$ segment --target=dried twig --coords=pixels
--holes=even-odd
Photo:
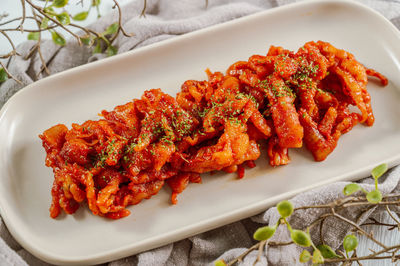
[[[391,211],[388,205],[385,206],[386,210],[391,218],[395,221],[399,229],[400,229],[400,222],[394,215]]]
[[[371,217],[371,218],[368,219],[372,221],[371,222],[367,222],[360,225],[362,226],[373,225],[384,226],[389,227],[388,230],[390,231],[398,227],[398,225],[396,224],[392,224],[384,223],[380,222],[375,219]]]
[[[27,55],[23,56],[25,61],[37,54],[42,64],[40,70],[37,74],[37,78],[44,71],[50,76],[50,71],[47,66],[54,57],[54,55],[46,62],[43,56],[41,46],[42,36],[42,32],[51,31],[54,42],[62,47],[66,42],[63,36],[53,30],[61,29],[73,37],[79,45],[83,45],[83,40],[89,48],[95,43],[99,45],[92,52],[104,52],[104,46],[100,45],[104,42],[106,49],[113,48],[107,51],[108,56],[113,55],[117,51],[116,47],[111,47],[112,43],[121,32],[125,37],[130,37],[134,35],[126,32],[122,25],[122,10],[117,0],[114,0],[114,5],[118,10],[118,20],[116,23],[118,27],[116,31],[98,32],[87,27],[81,26],[70,21],[72,19],[68,12],[64,9],[59,11],[52,8],[53,2],[45,0],[40,0],[44,4],[36,3],[31,0],[20,0],[21,4],[21,16],[14,18],[8,20],[0,23],[0,35],[4,36],[10,44],[11,48],[9,52],[5,54],[0,54],[0,59],[10,59],[15,56],[20,56],[17,51],[14,42],[7,32],[13,32],[20,31],[21,33],[28,32],[29,39],[36,41]],[[24,24],[27,20],[32,20],[36,22],[37,27],[25,29]],[[99,1],[92,1],[89,10],[83,12],[90,12],[91,8],[95,6],[98,11]],[[14,77],[7,69],[8,65],[1,64],[10,79]],[[27,16],[26,7],[30,7],[32,11],[33,16]],[[83,31],[85,35],[80,36],[80,33],[74,33],[74,28]],[[14,22],[19,22],[17,27],[7,26]],[[9,15],[5,13],[0,16],[0,21]],[[76,19],[77,20],[86,19],[87,15]],[[66,23],[60,20],[66,16]],[[83,0],[78,2],[83,8]],[[58,35],[53,36],[53,33]],[[60,18],[59,16],[65,16]]]
[[[22,18],[19,25],[19,28],[22,33],[24,32],[23,24],[24,24],[26,16],[26,12],[25,1],[23,0],[19,0],[21,1],[22,9]]]
[[[352,226],[367,237],[380,246],[384,248],[387,248],[387,246],[382,243],[375,238],[373,237],[372,233],[368,233],[364,230],[357,224],[350,220],[336,213],[333,213],[332,217],[333,216],[347,223]]]
[[[39,31],[38,37],[38,41],[36,45],[39,56],[42,63],[42,67],[46,72],[49,76],[50,74],[50,72],[45,61],[41,51],[41,32]],[[35,10],[34,10],[32,6],[32,12],[36,20],[37,16]],[[37,74],[36,78],[38,78],[38,77],[41,72],[40,70]],[[38,29],[40,29],[40,25],[38,21],[37,24]]]
[[[4,59],[10,57],[14,55],[19,55],[13,42],[9,36],[6,32],[0,29],[0,33],[7,39],[10,44],[12,48],[12,51],[5,55],[1,55],[0,58],[0,59]]]
[[[394,262],[400,259],[400,245],[388,246],[376,239],[373,234],[366,231],[361,227],[369,225],[384,226],[391,230],[399,227],[399,220],[391,211],[389,207],[394,205],[399,206],[400,202],[399,198],[400,194],[390,194],[383,197],[383,201],[376,203],[368,202],[364,196],[354,197],[350,197],[339,199],[328,204],[304,206],[300,207],[294,209],[294,212],[301,210],[314,209],[327,209],[326,213],[322,214],[313,221],[307,228],[312,228],[318,225],[320,230],[319,236],[320,238],[320,243],[325,244],[323,233],[323,224],[328,217],[332,217],[341,221],[349,225],[352,229],[352,230],[364,235],[373,242],[379,245],[381,249],[377,251],[371,250],[371,253],[367,255],[359,257],[354,250],[353,255],[349,257],[340,250],[336,250],[341,256],[336,258],[324,259],[324,263],[336,263],[340,262],[344,265],[351,265],[352,262],[356,262],[360,265],[362,265],[360,261],[371,260],[377,260],[390,259]],[[383,206],[396,223],[394,224],[382,223],[373,218],[369,218],[370,221],[359,225],[360,221],[364,215],[372,209],[380,206]],[[227,265],[233,265],[243,260],[244,257],[252,251],[258,249],[259,251],[256,262],[258,262],[264,251],[263,245],[271,246],[288,245],[294,244],[294,241],[286,242],[278,242],[260,241],[247,250],[237,258],[227,263]],[[360,215],[353,221],[339,214],[338,211],[341,210],[354,207],[365,207],[361,211]]]
[[[1,61],[0,60],[0,64],[3,69],[4,69],[7,74],[7,75],[20,84],[23,85],[22,81],[21,81],[11,74]]]
[[[127,34],[122,25],[122,12],[119,3],[115,0],[113,0],[114,4],[114,6],[113,8],[117,7],[118,13],[118,29],[116,34],[110,39],[110,43],[111,43],[115,40],[119,33],[120,32],[122,32],[124,36],[129,37],[131,37],[135,35],[133,34]]]
[[[147,2],[147,0],[143,0],[143,8],[141,12],[140,17],[146,17]]]
[[[0,26],[3,26],[9,24],[13,22],[22,20],[24,18],[22,17],[16,17],[18,18],[14,18],[4,22],[0,23]],[[3,29],[1,30],[8,31],[12,31],[10,30],[16,31],[20,31],[19,26],[18,27],[10,29]],[[32,16],[25,16],[25,21],[29,19],[34,20],[32,19],[36,19]],[[24,31],[26,31],[25,28]]]
[[[82,44],[80,37],[73,32],[61,23],[60,23],[55,19],[44,12],[42,8],[32,3],[31,0],[23,0],[25,1],[32,7],[36,10],[42,15],[54,23],[55,23],[60,27],[66,31],[74,37],[77,41],[79,45],[83,45]]]

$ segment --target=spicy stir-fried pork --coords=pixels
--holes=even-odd
[[[341,135],[348,132],[359,122],[371,127],[374,122],[370,96],[366,88],[368,75],[378,78],[384,86],[389,82],[385,77],[372,69],[368,69],[355,60],[354,56],[325,42],[308,42],[295,53],[272,45],[266,56],[254,55],[247,61],[239,61],[230,66],[225,74],[207,70],[208,81],[187,80],[175,98],[158,89],[146,90],[141,98],[116,107],[111,111],[102,111],[102,119],[73,125],[71,129],[61,124],[52,127],[39,136],[47,153],[46,166],[52,167],[55,176],[52,192],[51,217],[56,218],[62,210],[69,214],[74,213],[85,200],[93,214],[115,219],[127,216],[130,212],[126,208],[158,193],[166,182],[172,189],[172,203],[177,203],[177,196],[191,182],[201,183],[200,174],[217,170],[236,172],[242,179],[245,167],[255,167],[254,161],[260,157],[260,144],[265,143],[270,165],[277,166],[290,163],[288,148],[301,148],[304,143],[317,161],[322,161],[334,150]],[[360,112],[350,112],[349,105],[355,106]]]

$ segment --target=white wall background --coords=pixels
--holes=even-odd
[[[0,15],[5,13],[9,15],[0,21],[0,23],[13,18],[20,17],[22,14],[22,8],[20,0],[0,0]],[[69,0],[69,3],[67,7],[67,11],[72,15],[74,15],[80,12],[85,11],[90,7],[91,0],[83,0],[83,8],[79,0]],[[28,33],[14,32],[8,33],[16,45],[26,40]],[[101,15],[105,15],[112,9],[113,5],[113,0],[101,0],[100,9]],[[8,42],[4,36],[0,35],[0,55],[5,54],[11,51],[11,47]],[[93,22],[97,19],[97,13],[95,9],[92,9],[88,18],[84,21],[80,22],[74,21],[74,23],[84,26],[89,24]],[[33,20],[26,20],[24,28],[29,29],[36,29],[37,27]],[[131,0],[118,0],[119,5],[123,5]],[[50,38],[50,34],[47,32],[43,33],[42,38]],[[8,25],[7,28],[14,27],[18,26],[19,22]],[[32,14],[30,9],[27,5],[27,14],[28,16]],[[43,3],[43,2],[36,0],[32,1],[38,5]],[[4,28],[6,26],[1,26],[0,28]],[[64,36],[67,38],[68,36]]]

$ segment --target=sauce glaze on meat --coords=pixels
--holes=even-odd
[[[81,202],[86,202],[93,214],[115,219],[127,216],[131,212],[125,207],[136,204],[158,193],[166,182],[172,189],[172,204],[177,204],[177,195],[183,191],[190,182],[201,183],[200,173],[218,170],[229,172],[237,172],[239,177],[243,177],[245,167],[255,167],[254,161],[260,157],[260,144],[265,144],[270,165],[277,166],[290,163],[288,149],[305,146],[312,154],[316,161],[322,161],[334,150],[341,135],[347,133],[358,123],[371,127],[374,122],[370,96],[367,90],[367,76],[375,76],[385,86],[389,81],[379,73],[360,64],[351,53],[338,49],[326,42],[319,41],[307,43],[296,52],[272,46],[266,55],[253,55],[246,61],[239,61],[231,65],[225,73],[207,71],[208,81],[186,80],[175,98],[157,89],[145,91],[142,98],[117,106],[111,111],[101,111],[102,119],[73,125],[71,129],[62,124],[54,125],[39,136],[47,153],[46,166],[51,167],[55,177],[51,193],[53,197],[49,215],[55,219],[63,209],[68,215],[74,213],[79,207]],[[351,104],[360,111],[354,113],[349,110]]]

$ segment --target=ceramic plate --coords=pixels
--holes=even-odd
[[[319,2],[307,2],[281,7],[188,34],[107,59],[72,69],[39,81],[25,88],[9,100],[0,112],[0,212],[12,234],[22,246],[41,259],[56,264],[91,264],[109,261],[163,245],[258,213],[280,200],[321,185],[341,180],[350,180],[366,176],[374,166],[387,161],[391,166],[400,163],[400,70],[400,35],[393,25],[376,12],[357,3],[344,1],[323,1]],[[50,194],[53,178],[52,170],[44,166],[45,153],[37,134],[60,122],[69,125],[73,122],[81,123],[88,119],[97,119],[98,112],[140,97],[145,89],[160,88],[174,96],[186,79],[207,79],[204,70],[208,67],[213,71],[225,71],[230,64],[238,60],[245,60],[253,54],[265,54],[270,45],[280,45],[295,51],[309,40],[324,40],[353,53],[360,62],[385,74],[391,82],[384,89],[375,82],[370,82],[368,86],[376,119],[375,125],[371,128],[359,125],[340,139],[337,149],[323,162],[314,162],[310,153],[302,149],[290,151],[292,161],[288,166],[273,168],[268,165],[267,159],[261,158],[254,169],[247,171],[244,179],[238,180],[235,174],[204,175],[202,184],[192,184],[178,197],[179,203],[175,206],[170,204],[170,191],[166,188],[152,198],[129,208],[131,215],[121,220],[110,220],[92,215],[86,207],[80,208],[75,215],[63,215],[56,220],[49,218]]]

